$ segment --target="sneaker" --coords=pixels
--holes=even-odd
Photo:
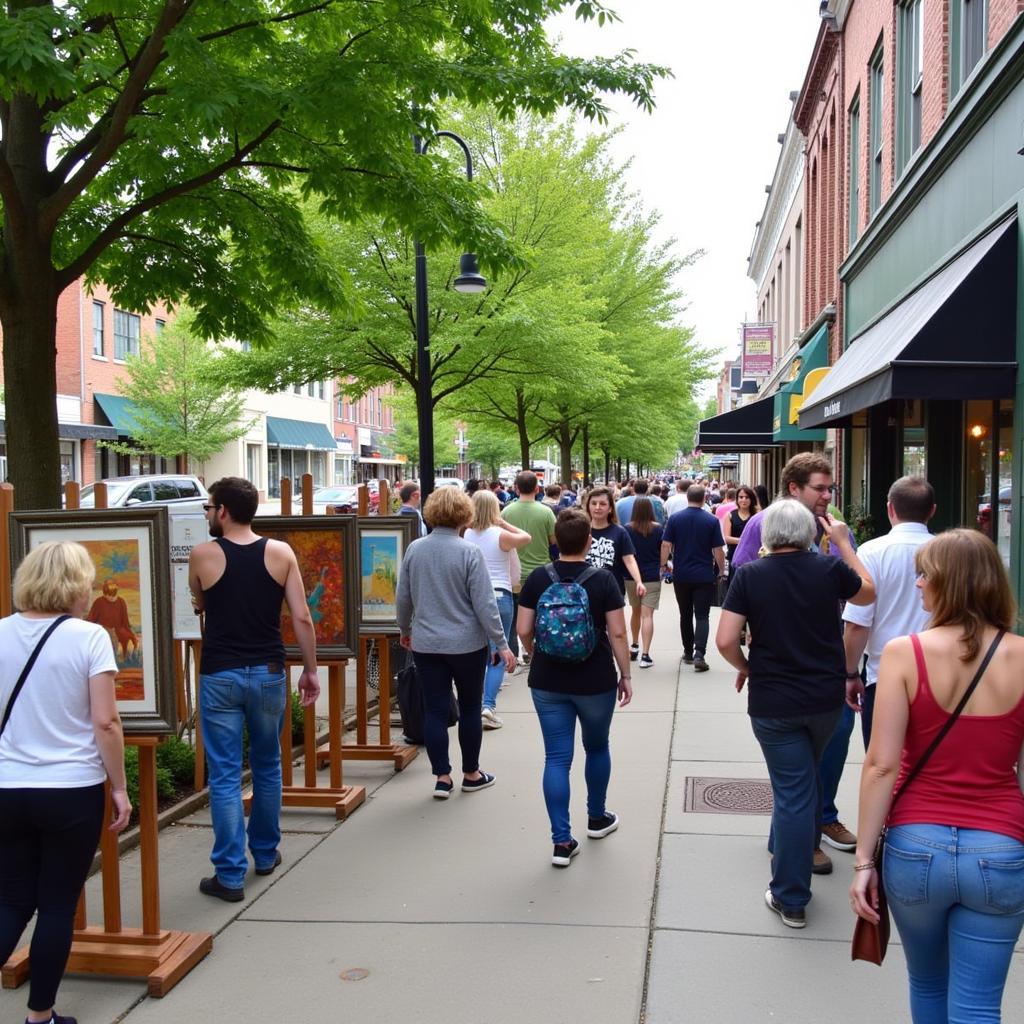
[[[223,885],[215,874],[214,876],[201,879],[199,886],[200,893],[218,898],[227,902],[238,902],[244,899],[244,887],[233,888]]]
[[[552,865],[558,867],[565,867],[569,866],[571,859],[580,853],[578,840],[572,839],[568,843],[554,844],[552,859]]]
[[[640,656],[639,661],[639,668],[644,669],[649,668],[653,666],[653,660],[650,655],[645,653]]]
[[[615,813],[606,811],[605,814],[597,818],[588,818],[588,825],[587,834],[589,838],[596,839],[602,838],[617,830],[619,823],[618,817]]]
[[[453,781],[445,782],[438,779],[434,787],[433,795],[435,799],[447,800],[453,791]]]
[[[487,730],[495,730],[503,727],[503,720],[499,717],[494,709],[485,707],[482,711],[481,718],[483,728]]]
[[[684,652],[683,657],[683,663],[688,665],[694,663],[694,657],[692,652]]]
[[[833,863],[829,857],[819,847],[814,850],[812,869],[812,874],[819,875],[824,875],[831,874],[833,870]]]
[[[696,655],[693,660],[694,672],[704,672],[709,671],[709,667],[710,667],[702,655]]]
[[[488,788],[494,784],[496,780],[494,775],[481,771],[479,779],[471,781],[464,778],[461,787],[462,792],[474,792]]]
[[[274,873],[275,869],[282,864],[282,856],[279,850],[275,855],[275,859],[271,865],[264,867],[255,867],[255,874],[261,876],[268,876]]]
[[[630,661],[636,661],[639,655],[639,644],[634,644],[630,646]]]
[[[520,660],[523,667],[529,667],[531,663],[531,654],[523,653]]]
[[[821,839],[837,850],[852,852],[856,847],[856,836],[839,821],[822,825]]]
[[[794,909],[786,909],[775,899],[769,887],[765,892],[765,902],[769,909],[779,914],[783,924],[791,928],[800,929],[806,927],[806,917],[804,908]]]

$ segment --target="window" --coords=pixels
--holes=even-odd
[[[125,505],[140,502],[148,502],[152,500],[152,490],[149,482],[139,485],[135,487],[126,499]],[[134,473],[131,475],[141,475],[142,465],[138,464],[139,474]],[[133,470],[137,467],[133,463]]]
[[[883,53],[880,45],[870,65],[869,153],[869,213],[873,215],[881,204],[882,157],[882,142],[883,86],[884,80]]]
[[[851,249],[858,237],[859,225],[860,197],[860,169],[859,165],[860,151],[860,102],[858,93],[849,111],[849,149],[850,155],[849,212],[849,245]]]
[[[315,397],[316,386],[314,382],[309,382],[307,385],[307,391],[308,397]]]
[[[950,68],[950,95],[954,97],[987,50],[988,13],[986,0],[950,0],[949,12]]]
[[[59,443],[61,478],[62,485],[69,481],[77,479],[76,470],[76,456],[75,451],[76,445],[75,441],[60,440]]]
[[[923,66],[923,35],[922,24],[923,0],[909,0],[899,9],[898,68],[898,101],[896,143],[897,175],[901,175],[912,154],[920,147],[921,138]]]
[[[173,480],[180,498],[190,498],[201,497],[199,489],[195,481],[188,478],[181,478]]]
[[[293,388],[294,394],[298,395],[302,395],[302,385],[294,385]]]
[[[317,397],[321,400],[325,399],[325,384],[322,380],[316,383]]]
[[[93,355],[100,357],[105,357],[104,320],[104,303],[99,301],[94,300],[92,306],[93,351]]]
[[[261,465],[261,452],[262,446],[258,444],[246,444],[246,461],[247,479],[259,490],[261,483],[260,471]]]
[[[138,356],[140,351],[140,316],[120,310],[114,309],[114,359],[119,360],[124,360],[130,355]]]
[[[166,321],[157,317],[155,320],[156,334],[158,338],[161,336],[166,325]]]
[[[167,480],[163,481],[153,481],[152,485],[153,489],[154,500],[159,501],[175,501],[179,499],[179,490],[173,481]]]
[[[383,403],[381,398],[378,398],[377,403],[377,422],[378,426],[383,426]]]

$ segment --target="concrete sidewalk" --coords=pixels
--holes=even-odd
[[[686,812],[687,780],[714,778],[764,780],[767,776],[731,675],[715,654],[706,675],[680,665],[675,603],[668,592],[658,617],[652,670],[635,671],[636,697],[612,725],[613,773],[608,805],[622,817],[620,830],[601,842],[582,840],[583,852],[566,871],[551,867],[549,830],[541,792],[542,742],[523,673],[512,677],[498,699],[505,729],[485,733],[482,766],[497,775],[497,786],[477,794],[455,793],[447,803],[431,799],[433,780],[425,753],[397,776],[388,765],[346,764],[345,781],[367,786],[368,802],[341,825],[326,811],[284,810],[283,866],[271,878],[248,877],[245,903],[229,905],[197,893],[198,879],[211,871],[209,813],[203,811],[160,833],[162,920],[164,927],[215,932],[214,951],[163,999],[147,998],[144,984],[69,976],[62,985],[57,1008],[87,1024],[126,1019],[132,1024],[183,1020],[294,1021],[329,1015],[332,1019],[464,1024],[513,1024],[581,1019],[589,1024],[774,1022],[817,1024],[855,1013],[864,1020],[908,1021],[902,953],[895,944],[883,969],[848,962],[852,922],[846,899],[852,857],[835,851],[836,873],[816,880],[807,929],[789,931],[765,908],[767,815]],[[840,796],[841,816],[854,827],[861,746],[856,733]],[[138,855],[122,859],[125,925],[138,924]],[[573,768],[573,819],[578,837],[586,834],[582,749]],[[22,1020],[27,989],[0,993],[2,1020]],[[1008,1007],[1022,1003],[1024,975],[1015,963],[1006,995]],[[97,877],[89,882],[92,919],[101,905]]]

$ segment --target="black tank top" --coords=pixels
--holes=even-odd
[[[271,663],[284,663],[284,649],[280,628],[284,587],[273,578],[265,566],[266,537],[248,545],[239,545],[221,537],[214,540],[225,554],[226,568],[220,579],[203,593],[205,609],[205,628],[202,647],[200,672],[206,674]]]

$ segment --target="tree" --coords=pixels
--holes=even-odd
[[[166,457],[183,456],[200,464],[246,433],[250,424],[244,420],[244,397],[240,390],[224,381],[219,370],[220,357],[207,343],[190,330],[191,317],[180,317],[151,339],[143,339],[141,355],[128,357],[127,377],[117,383],[118,391],[132,402],[133,443],[109,442],[104,445],[125,455],[143,451]]]
[[[410,468],[419,462],[419,439],[415,409],[415,397],[403,389],[390,397],[389,403],[395,411],[394,419],[395,431],[388,439],[389,445],[396,455],[406,457]],[[435,420],[434,443],[434,459],[436,465],[446,465],[454,462],[458,458],[454,443],[455,427],[454,421],[442,420]]]
[[[299,297],[328,307],[351,302],[345,274],[333,269],[307,231],[299,211],[300,195],[314,198],[326,214],[346,219],[370,213],[436,247],[453,238],[501,265],[517,258],[500,229],[477,208],[477,191],[436,153],[415,157],[409,137],[436,131],[435,102],[450,99],[492,103],[504,117],[521,107],[551,115],[562,103],[595,119],[606,116],[601,93],[621,90],[649,109],[653,82],[665,69],[634,63],[631,53],[587,61],[560,56],[545,35],[546,18],[571,5],[569,0],[450,0],[444,5],[402,0],[136,0],[128,4],[106,0],[9,0],[0,22],[0,301],[10,473],[20,507],[56,507],[60,484],[54,351],[57,296],[80,276],[106,281],[117,303],[141,311],[158,298],[175,304],[187,297],[196,311],[196,330],[203,336],[266,339],[268,314]],[[578,17],[603,22],[612,16],[597,0],[572,0]]]

